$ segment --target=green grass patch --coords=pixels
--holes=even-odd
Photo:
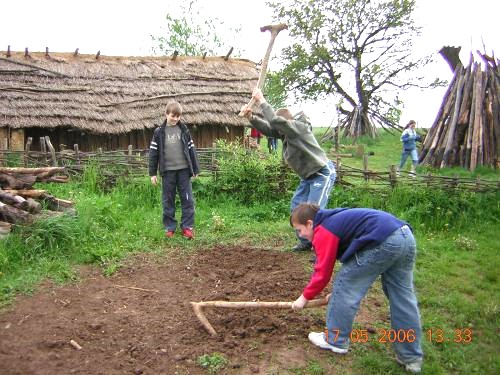
[[[262,161],[246,154],[237,154],[232,160],[226,160],[225,169],[232,170],[232,178],[204,177],[193,181],[196,203],[195,241],[184,241],[179,235],[166,243],[161,222],[161,188],[151,184],[148,176],[121,182],[110,189],[98,167],[91,167],[81,179],[67,184],[42,184],[38,186],[61,198],[75,201],[76,214],[48,218],[26,227],[16,226],[10,236],[0,240],[0,305],[8,304],[17,293],[31,293],[42,280],[49,279],[61,283],[76,280],[75,265],[96,264],[106,276],[115,272],[126,257],[139,252],[154,252],[168,255],[172,252],[191,252],[222,244],[228,246],[251,246],[287,250],[294,244],[295,237],[288,223],[290,197],[296,182],[290,175],[279,186],[280,160],[274,157]],[[388,211],[410,223],[417,237],[418,251],[415,279],[424,329],[424,374],[495,374],[500,372],[498,356],[499,298],[498,266],[500,255],[498,241],[500,206],[499,194],[449,193],[435,189],[403,187],[381,189],[375,195],[361,185],[353,188],[334,187],[328,207],[370,207]],[[400,374],[402,370],[393,360],[394,354],[390,346],[372,340],[365,344],[352,344],[350,359],[326,361],[311,351],[306,365],[290,372],[305,374],[339,373],[354,374]],[[382,171],[399,160],[399,138],[385,134],[376,140],[366,140],[366,151],[373,151],[374,167]],[[457,332],[463,334],[467,328],[472,331],[472,340],[467,343],[453,341]],[[448,338],[448,342],[438,342],[429,339],[428,333],[439,331]],[[204,362],[208,372],[217,366],[215,355],[207,355]],[[477,173],[493,179],[498,179],[498,173],[479,169]],[[351,158],[347,163],[358,162],[361,167],[361,159]]]

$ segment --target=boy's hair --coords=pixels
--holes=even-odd
[[[180,104],[176,101],[171,101],[167,103],[166,110],[166,114],[182,115],[182,108]]]
[[[281,108],[276,111],[276,115],[280,116],[288,120],[292,120],[293,118],[293,116],[288,108]]]
[[[313,220],[316,214],[320,208],[318,205],[309,203],[301,203],[293,210],[290,216],[290,224],[293,228],[293,223],[304,225],[306,225],[308,220]]]

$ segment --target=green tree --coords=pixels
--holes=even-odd
[[[192,0],[179,6],[179,10],[182,16],[176,17],[172,12],[166,15],[166,36],[156,36],[150,35],[156,46],[153,49],[153,53],[161,53],[167,55],[172,55],[176,50],[180,55],[191,56],[198,56],[206,53],[211,56],[227,54],[231,48],[226,42],[221,39],[219,35],[231,36],[238,35],[240,28],[235,29],[230,27],[226,27],[222,21],[216,17],[209,18],[201,14],[202,8],[199,7],[197,0]],[[235,49],[232,53],[233,56],[239,56],[239,51]]]
[[[283,80],[283,76],[276,72],[269,72],[266,74],[266,78],[263,91],[267,101],[275,108],[280,108],[287,107],[285,103],[288,95]]]
[[[336,97],[337,103],[331,108],[338,108],[341,117],[340,121],[346,135],[357,137],[361,135],[375,136],[375,124],[381,125],[385,129],[398,127],[397,122],[400,102],[397,98],[398,91],[414,87],[431,87],[444,84],[437,80],[425,84],[424,78],[416,75],[414,71],[431,61],[429,57],[411,58],[412,39],[420,34],[420,27],[416,26],[412,16],[415,5],[415,0],[284,0],[284,2],[271,4],[279,21],[288,23],[290,35],[294,40],[294,44],[284,49],[282,57],[284,67],[281,71],[283,82],[299,98],[315,100],[322,97]]]

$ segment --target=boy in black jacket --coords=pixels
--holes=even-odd
[[[157,173],[159,169],[162,180],[163,223],[165,230],[165,236],[169,238],[173,237],[177,226],[177,221],[175,217],[175,200],[176,192],[178,188],[182,209],[181,227],[183,236],[188,239],[193,239],[195,204],[192,190],[191,177],[196,177],[199,173],[199,166],[195,147],[188,128],[180,118],[182,114],[182,107],[177,101],[167,103],[166,112],[166,119],[160,127],[155,129],[150,146],[149,161],[149,174],[154,185],[158,183]]]

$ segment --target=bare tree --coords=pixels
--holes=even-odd
[[[433,82],[425,83],[424,78],[413,75],[416,70],[431,61],[430,57],[413,59],[411,55],[412,41],[419,33],[420,28],[416,26],[411,16],[416,4],[413,0],[287,0],[283,2],[270,4],[275,10],[275,15],[280,21],[288,23],[290,35],[296,42],[283,50],[282,59],[284,66],[281,72],[284,84],[301,99],[316,99],[332,96],[336,102],[332,107],[338,109],[345,135],[356,137],[363,135],[375,136],[375,128],[377,124],[386,129],[398,127],[397,123],[400,115],[398,93],[411,87],[425,88],[445,84],[437,79]]]

